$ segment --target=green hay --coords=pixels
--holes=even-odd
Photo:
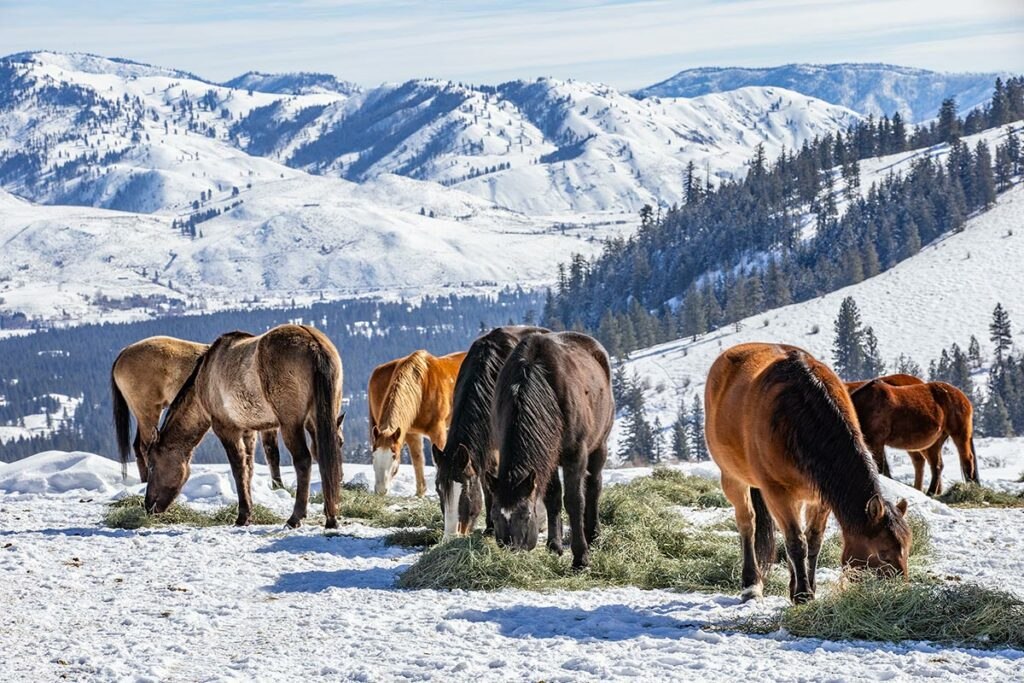
[[[1024,648],[1024,602],[1006,592],[986,588],[970,583],[956,584],[878,579],[864,574],[855,581],[848,581],[828,594],[804,605],[788,607],[772,617],[735,625],[738,630],[757,633],[768,633],[783,629],[791,635],[832,640],[864,640],[894,642],[909,640],[924,640],[946,645],[987,648],[1002,647]]]
[[[500,548],[493,541],[476,534],[467,538],[451,539],[428,550],[398,579],[400,588],[487,590],[505,588],[573,590],[609,586],[630,586],[714,592],[739,592],[741,567],[740,548],[734,523],[728,520],[701,527],[692,526],[674,509],[679,505],[692,505],[717,489],[713,482],[657,469],[652,476],[638,478],[629,483],[610,486],[604,491],[600,504],[601,536],[590,551],[591,565],[585,572],[572,571],[569,547],[561,558],[544,549],[543,537],[535,551],[513,553]],[[765,588],[768,594],[788,595],[788,582],[782,542],[779,538],[780,564],[771,574]],[[927,525],[922,518],[910,517],[916,538],[911,554],[922,557],[929,546]],[[827,538],[819,564],[827,568],[840,566],[840,542],[838,536]]]
[[[957,482],[936,499],[948,505],[958,507],[996,507],[1011,508],[1024,507],[1024,495],[1017,495],[993,490],[972,482],[970,483]]]
[[[398,546],[410,548],[423,548],[433,546],[440,543],[443,535],[441,529],[431,528],[432,529],[423,528],[421,529],[399,529],[383,537],[384,545],[393,546]]]
[[[237,505],[224,506],[208,513],[199,511],[186,505],[174,503],[165,512],[158,515],[150,515],[145,512],[143,496],[135,495],[126,497],[109,504],[103,519],[104,525],[111,528],[132,529],[177,525],[197,527],[224,526],[233,525],[237,517],[238,511]],[[282,525],[285,520],[270,509],[261,505],[253,505],[251,512],[251,523],[258,525]]]

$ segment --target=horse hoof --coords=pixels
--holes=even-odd
[[[574,559],[572,564],[572,568],[574,572],[581,572],[585,570],[589,567],[589,555],[585,555]]]
[[[756,584],[758,585],[751,586],[743,590],[740,597],[742,602],[747,602],[751,600],[761,600],[763,597],[763,584]]]
[[[286,522],[286,526],[289,528],[295,529],[300,527],[302,523],[302,519],[293,515]]]
[[[235,527],[242,527],[250,525],[250,518],[247,516],[244,517],[240,516],[235,521]]]
[[[559,556],[563,555],[563,548],[561,545],[554,543],[548,543],[547,547],[549,551]]]
[[[336,518],[328,518],[325,522],[325,529],[338,529],[338,523]]]
[[[802,592],[804,593],[799,593],[792,597],[792,602],[797,605],[805,604],[810,602],[814,600],[814,594],[810,592]]]

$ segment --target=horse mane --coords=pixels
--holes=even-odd
[[[869,500],[880,492],[876,467],[863,441],[858,424],[844,412],[826,382],[808,362],[809,358],[803,351],[790,350],[785,357],[772,365],[765,374],[765,389],[778,388],[771,420],[772,431],[783,443],[799,469],[805,474],[843,527],[858,531],[867,527],[866,507]]]
[[[380,432],[386,434],[409,428],[419,411],[422,398],[423,380],[429,368],[428,361],[429,353],[419,349],[401,360],[393,371],[386,391],[377,425]]]
[[[455,447],[464,443],[473,456],[491,447],[492,434],[490,413],[496,390],[498,376],[506,360],[519,341],[515,336],[499,328],[492,331],[476,340],[472,345],[461,367],[454,391],[452,407],[452,420],[449,427],[447,443]]]
[[[543,352],[545,343],[553,343],[545,335],[537,335],[524,340],[516,347],[499,375],[495,398],[495,426],[503,423],[505,430],[494,429],[501,438],[497,496],[499,503],[509,504],[516,485],[532,472],[536,488],[543,492],[558,464],[558,457],[551,451],[562,442],[561,408],[549,379],[551,371],[548,360]]]
[[[214,351],[219,349],[227,343],[238,339],[254,337],[251,333],[237,330],[220,335],[198,358],[192,370],[170,404],[166,412],[160,428],[161,431],[176,418],[183,405],[193,390],[199,374],[207,359]]]

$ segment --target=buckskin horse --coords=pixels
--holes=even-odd
[[[292,456],[297,476],[295,504],[287,525],[298,528],[307,512],[312,457],[316,456],[320,471],[327,528],[337,528],[337,506],[341,475],[342,421],[342,363],[336,348],[323,333],[309,326],[283,325],[257,336],[242,332],[231,332],[218,338],[200,360],[172,402],[148,456],[149,477],[144,506],[151,513],[161,513],[173,502],[189,476],[193,450],[211,426],[227,452],[239,498],[236,526],[249,524],[251,511],[251,488],[256,432],[279,429]],[[307,431],[311,437],[312,454],[306,440]]]
[[[720,469],[723,491],[734,507],[743,556],[742,599],[761,598],[764,578],[775,556],[774,525],[778,525],[784,533],[790,572],[790,599],[798,604],[814,598],[817,562],[829,513],[835,514],[843,537],[842,563],[846,566],[866,568],[884,574],[906,574],[912,533],[905,519],[906,500],[893,504],[882,498],[877,469],[863,440],[851,399],[843,383],[830,369],[799,348],[776,344],[750,343],[732,347],[721,354],[712,365],[705,388],[706,436],[710,453]]]
[[[436,469],[435,485],[444,519],[444,535],[466,534],[471,531],[483,507],[485,511],[485,534],[493,533],[493,522],[491,518],[492,498],[490,487],[482,484],[481,475],[487,473],[496,474],[498,469],[498,453],[493,443],[490,417],[498,374],[517,344],[527,336],[550,332],[544,328],[525,326],[507,326],[496,328],[476,339],[470,347],[459,371],[454,391],[451,422],[444,447],[431,446]]]
[[[562,553],[561,487],[557,469],[561,465],[565,481],[564,503],[569,519],[574,570],[589,566],[589,548],[599,534],[598,506],[602,485],[602,472],[607,456],[607,440],[615,415],[609,358],[604,348],[594,338],[574,332],[529,335],[517,345],[499,373],[492,412],[494,439],[499,451],[498,473],[485,475],[495,500],[492,512],[496,541],[514,550],[535,548],[539,529],[537,499],[542,496],[547,512],[547,547],[554,552]]]
[[[851,391],[851,397],[867,444],[883,474],[888,475],[888,464],[885,457],[885,446],[907,450],[915,468],[914,488],[922,489],[924,462],[929,462],[931,479],[927,494],[936,496],[942,492],[942,447],[950,437],[958,451],[963,478],[967,482],[979,482],[973,439],[973,408],[967,396],[955,386],[943,382],[891,383],[887,377],[862,383]]]
[[[113,363],[111,371],[111,388],[115,429],[123,476],[127,476],[127,464],[130,451],[135,452],[140,479],[144,484],[147,480],[148,472],[145,455],[149,450],[163,410],[168,407],[209,345],[165,336],[153,336],[134,343],[122,349]],[[276,429],[260,433],[274,486],[284,488],[280,471],[280,457]],[[135,440],[131,441],[131,417],[135,417],[136,427]]]
[[[382,495],[387,493],[398,470],[403,443],[408,445],[416,479],[416,496],[424,496],[426,491],[424,468],[423,437],[429,438],[432,444],[444,449],[452,411],[452,397],[457,376],[466,353],[459,352],[436,358],[425,350],[417,350],[409,355],[378,366],[371,375],[368,385],[371,448],[375,479],[375,492]]]

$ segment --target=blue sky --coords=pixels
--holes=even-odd
[[[770,66],[784,63],[858,61],[888,62],[948,71],[1024,71],[1024,0],[999,0],[606,0],[565,2],[469,0],[419,2],[384,0],[273,0],[205,2],[194,0],[0,0],[0,54],[37,49],[92,52],[185,69],[218,81],[250,69],[265,71],[318,70],[366,85],[429,76],[480,83],[546,75],[602,81],[621,88],[644,86],[685,68],[709,65]]]

